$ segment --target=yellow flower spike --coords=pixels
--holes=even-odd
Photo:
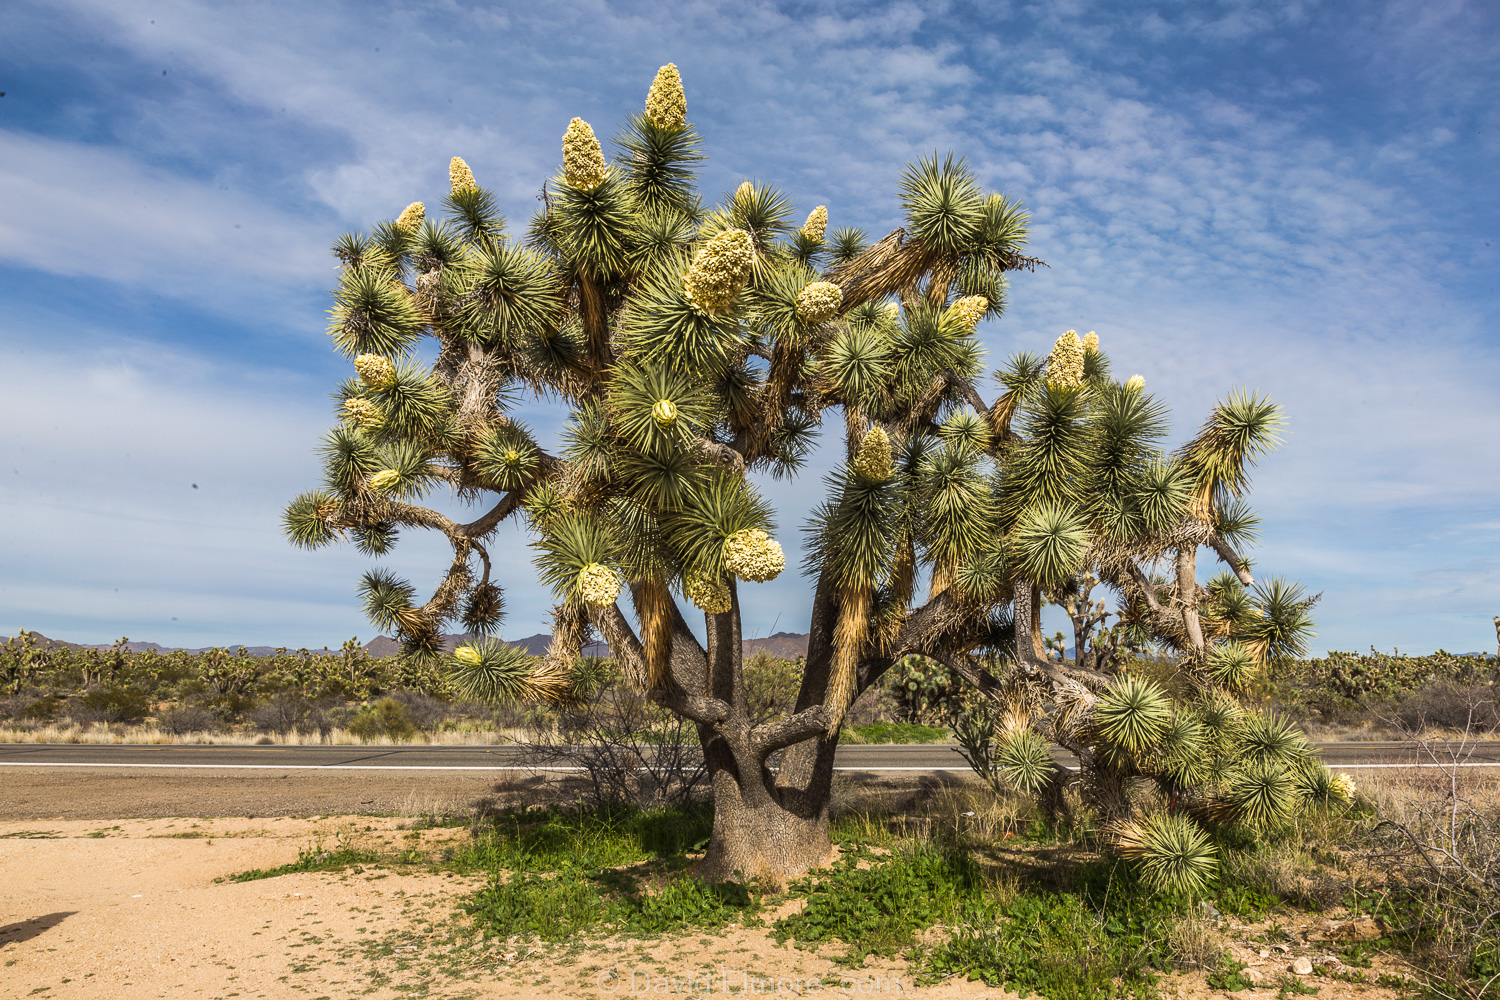
[[[738,201],[754,194],[754,188],[750,181],[744,181],[737,188],[734,201]]]
[[[989,301],[985,296],[975,295],[960,298],[950,307],[954,314],[962,320],[971,332],[973,331],[989,306]]]
[[[652,418],[658,426],[664,428],[670,427],[676,422],[678,411],[674,402],[668,399],[660,399],[652,407]]]
[[[814,325],[826,322],[837,315],[843,300],[842,292],[838,285],[825,281],[817,281],[806,284],[799,294],[796,307],[798,316],[803,322]]]
[[[420,228],[425,218],[425,204],[419,201],[409,204],[398,217],[396,221],[397,226],[409,232],[414,232]]]
[[[453,656],[460,661],[471,665],[478,666],[481,662],[482,657],[478,649],[471,646],[463,645],[455,648],[453,652]]]
[[[1125,384],[1125,390],[1132,392],[1139,392],[1144,390],[1145,386],[1145,380],[1141,375],[1137,374],[1131,377]]]
[[[750,582],[767,582],[780,574],[785,566],[785,557],[780,545],[760,529],[746,529],[733,534],[724,542],[723,552],[726,568],[740,579]]]
[[[727,613],[731,608],[731,597],[728,585],[719,578],[705,575],[690,577],[684,580],[683,586],[684,592],[698,609],[710,614],[718,614]]]
[[[889,437],[885,430],[878,425],[872,425],[867,431],[851,464],[855,470],[868,479],[877,482],[884,482],[890,480],[893,470],[893,454]]]
[[[361,380],[365,385],[378,390],[389,388],[396,380],[396,368],[386,357],[374,354],[359,354],[354,361],[354,365]]]
[[[1334,796],[1344,802],[1352,802],[1356,792],[1356,784],[1350,775],[1342,772],[1334,775],[1331,783]]]
[[[684,90],[678,69],[674,63],[669,63],[658,70],[648,93],[645,106],[646,118],[662,129],[676,129],[685,126],[686,104]]]
[[[1066,389],[1076,388],[1082,385],[1084,361],[1082,342],[1075,331],[1069,330],[1058,338],[1049,357],[1046,370],[1046,383],[1053,388]]]
[[[609,177],[609,167],[598,141],[590,125],[581,119],[574,116],[567,127],[562,142],[566,183],[576,190],[587,192],[595,190]]]
[[[344,419],[355,428],[374,430],[383,425],[384,415],[377,405],[368,400],[356,396],[345,401],[342,411]]]
[[[823,242],[828,222],[828,214],[826,206],[820,205],[811,211],[801,229],[802,233],[809,239],[816,242]]]
[[[577,586],[578,595],[587,603],[596,607],[607,607],[615,603],[622,589],[620,580],[613,570],[603,564],[591,563],[583,568],[578,575]]]
[[[455,156],[450,161],[450,179],[451,193],[456,195],[469,190],[474,190],[478,188],[473,173],[462,158]]]
[[[749,279],[755,258],[755,252],[749,234],[739,229],[728,229],[713,237],[696,255],[684,279],[684,292],[687,299],[700,312],[710,315],[720,315],[730,308]]]
[[[394,489],[399,484],[400,474],[394,469],[383,469],[373,474],[368,481],[370,489],[379,494],[385,494]]]
[[[1099,349],[1099,339],[1096,332],[1090,331],[1083,339],[1083,348],[1085,352],[1092,353],[1097,353]]]

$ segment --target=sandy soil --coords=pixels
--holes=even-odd
[[[954,982],[918,988],[903,961],[875,961],[852,973],[831,961],[842,947],[816,954],[777,944],[762,927],[638,940],[590,940],[537,949],[519,942],[481,941],[455,908],[480,880],[376,866],[331,873],[298,873],[235,884],[226,875],[294,862],[301,850],[346,846],[388,852],[411,848],[432,857],[450,840],[469,836],[466,827],[412,829],[420,815],[470,815],[487,802],[499,807],[567,794],[559,782],[523,777],[504,781],[455,773],[366,772],[281,774],[8,768],[0,771],[0,997],[89,998],[300,998],[304,1000],[430,996],[484,998],[670,996],[914,995],[935,999],[1011,996],[976,983]],[[1274,997],[1274,983],[1298,954],[1320,957],[1338,949],[1313,932],[1307,945],[1286,952],[1255,941],[1257,928],[1243,928],[1229,935],[1234,954],[1265,976],[1269,987],[1232,994],[1240,1000]],[[898,782],[843,782],[863,800],[892,811],[944,793],[943,783],[924,778]],[[1392,991],[1314,976],[1320,1000],[1384,1000]],[[1217,996],[1198,974],[1164,976],[1161,994],[1186,1000]]]
[[[219,998],[470,997],[474,998],[763,995],[917,995],[933,999],[1010,996],[976,983],[952,982],[919,989],[900,961],[875,961],[852,973],[825,956],[777,945],[762,927],[672,936],[647,941],[612,939],[533,949],[515,942],[480,942],[453,907],[479,880],[372,867],[336,873],[299,873],[241,883],[222,880],[229,874],[288,863],[309,846],[438,851],[448,839],[467,836],[465,828],[414,830],[400,818],[351,816],[326,819],[174,819],[99,821],[0,822],[0,996],[66,998]],[[1383,1000],[1391,991],[1315,978],[1322,1000],[1356,997]],[[1162,993],[1186,1000],[1214,995],[1198,975],[1164,977]],[[1244,956],[1273,976],[1283,973],[1293,955],[1275,950],[1263,958],[1251,949]],[[1234,994],[1243,1000],[1275,994],[1270,987]]]

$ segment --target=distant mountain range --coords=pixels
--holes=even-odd
[[[809,635],[778,632],[768,637],[744,640],[743,646],[746,656],[764,649],[769,655],[791,659],[806,655]],[[362,647],[373,657],[395,656],[401,645],[394,639],[381,634]],[[80,644],[48,638],[38,633],[31,633],[37,637],[37,645],[45,649],[111,649],[113,644]],[[535,635],[509,642],[524,649],[532,655],[543,655],[552,641],[552,634],[540,633]],[[201,653],[213,648],[225,648],[237,653],[242,647],[247,656],[269,656],[276,652],[276,647],[262,646],[241,647],[231,644],[224,646],[182,650],[191,653]],[[133,652],[155,651],[159,653],[172,652],[182,648],[164,646],[155,642],[130,641],[123,648]],[[595,642],[584,648],[584,654],[590,656],[608,656],[608,648],[603,642]],[[451,634],[444,637],[444,652],[471,638],[464,634]],[[9,640],[5,637],[0,637],[0,645]]]

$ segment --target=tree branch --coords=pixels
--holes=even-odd
[[[725,467],[738,474],[743,474],[745,470],[745,459],[738,451],[728,445],[699,437],[695,442],[697,449],[707,458]]]
[[[989,409],[970,380],[951,370],[945,372],[949,385],[959,389],[969,404],[982,416],[987,414]]]
[[[1254,580],[1247,566],[1225,539],[1216,532],[1208,538],[1208,543],[1216,552],[1221,560],[1227,564],[1234,572],[1243,586],[1250,587],[1254,585]]]
[[[627,666],[638,676],[647,677],[644,648],[617,604],[601,609],[591,609],[590,616],[615,655],[626,661]],[[647,692],[647,699],[696,723],[707,725],[714,725],[726,720],[731,707],[721,699],[691,694],[674,681],[669,687],[652,689]]]
[[[829,722],[829,712],[824,705],[816,705],[789,718],[774,722],[763,723],[750,731],[750,739],[755,752],[763,759],[772,752],[826,734]]]

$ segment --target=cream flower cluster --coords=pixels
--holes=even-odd
[[[828,222],[828,212],[826,206],[820,205],[812,209],[800,231],[809,239],[816,242],[823,242]]]
[[[359,354],[353,362],[358,376],[365,385],[377,389],[389,388],[396,380],[395,366],[385,357],[374,354]]]
[[[684,279],[684,292],[689,302],[704,314],[721,315],[731,306],[749,279],[753,266],[755,253],[749,234],[739,229],[728,229],[713,237],[697,254]]]
[[[1139,392],[1144,390],[1145,386],[1145,380],[1141,375],[1137,374],[1131,377],[1125,384],[1125,389],[1130,392]]]
[[[599,143],[590,125],[575,116],[570,122],[563,137],[564,171],[566,182],[572,188],[586,192],[596,190],[609,176],[609,168]]]
[[[689,577],[683,581],[684,592],[698,609],[710,614],[718,614],[727,613],[731,607],[731,598],[728,585],[720,578],[704,574]]]
[[[453,652],[454,657],[464,663],[475,666],[481,665],[482,657],[480,651],[474,647],[469,645],[462,645],[455,648]]]
[[[1335,775],[1332,780],[1332,787],[1333,795],[1344,802],[1352,802],[1356,791],[1356,785],[1351,776],[1342,772]]]
[[[677,407],[673,401],[668,399],[660,399],[652,406],[652,418],[657,425],[662,428],[667,428],[675,424],[678,413]]]
[[[884,429],[878,425],[872,425],[865,434],[853,460],[852,465],[855,470],[868,479],[878,482],[883,482],[890,479],[893,469],[893,454],[889,437]]]
[[[1097,353],[1099,349],[1099,339],[1096,331],[1091,331],[1082,339],[1083,348],[1086,353]]]
[[[621,591],[621,583],[615,572],[603,564],[590,563],[579,572],[577,580],[577,593],[587,603],[596,607],[607,607],[616,601]]]
[[[414,232],[420,228],[425,218],[425,204],[419,201],[410,204],[400,214],[395,222],[397,226],[409,232]]]
[[[1076,332],[1070,329],[1058,338],[1047,362],[1046,375],[1047,384],[1055,388],[1076,388],[1081,385],[1083,380],[1084,360],[1083,346]]]
[[[730,536],[724,543],[723,552],[726,567],[740,579],[751,582],[766,582],[773,579],[781,573],[785,566],[785,556],[779,543],[771,539],[764,530],[756,529],[745,529]]]
[[[377,405],[370,401],[359,397],[353,397],[345,401],[342,411],[344,419],[353,426],[359,429],[376,429],[383,425],[384,415]]]
[[[960,298],[950,307],[955,315],[962,319],[971,331],[975,328],[990,304],[985,296],[975,295]]]
[[[685,125],[686,101],[680,74],[675,64],[669,63],[659,69],[649,90],[645,106],[646,117],[655,125],[664,129],[677,129]]]
[[[836,316],[843,301],[842,291],[838,285],[825,281],[815,281],[807,284],[798,295],[796,308],[798,316],[803,322],[810,324],[820,324],[832,319]]]
[[[754,192],[754,188],[750,181],[743,181],[737,188],[735,195],[735,201],[752,196]]]
[[[383,469],[371,475],[368,481],[369,486],[375,493],[384,494],[390,492],[399,484],[400,474],[394,469]]]
[[[462,158],[455,156],[450,161],[450,181],[451,193],[456,195],[465,191],[477,189],[478,185],[472,172],[466,163]]]

